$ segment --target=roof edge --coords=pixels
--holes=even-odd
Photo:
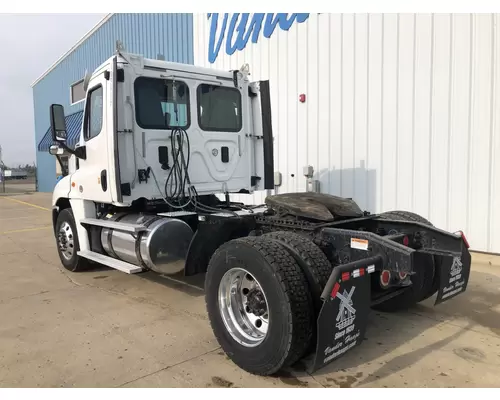
[[[51,72],[54,69],[67,57],[74,51],[94,33],[105,23],[109,20],[114,13],[109,13],[102,19],[89,31],[73,46],[65,53],[54,63],[38,78],[31,84],[31,88],[32,88]]]

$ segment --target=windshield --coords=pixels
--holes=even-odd
[[[142,128],[147,129],[171,129],[177,127],[187,129],[190,124],[189,93],[189,87],[183,82],[156,78],[140,77],[136,79],[134,87],[135,93],[135,104],[137,124]]]

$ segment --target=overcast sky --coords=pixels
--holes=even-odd
[[[20,164],[32,164],[35,160],[34,119],[33,102],[31,84],[103,18],[105,14],[0,14],[0,50],[2,55],[0,59],[0,145],[3,150],[3,162],[9,166],[16,166]]]

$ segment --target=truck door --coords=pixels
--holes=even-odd
[[[78,197],[104,203],[110,203],[112,200],[110,185],[108,147],[108,111],[104,104],[109,104],[109,81],[104,78],[104,69],[103,72],[93,77],[89,83],[84,111],[84,118],[80,141],[80,145],[85,145],[86,149],[86,159],[79,159],[79,167],[72,177],[72,197]]]
[[[247,190],[251,188],[250,175],[250,156],[249,147],[246,136],[250,130],[251,118],[247,113],[249,100],[245,94],[248,90],[248,83],[241,80],[236,88],[233,80],[220,79],[220,81],[210,80],[197,80],[195,84],[196,96],[191,96],[196,99],[192,104],[197,110],[191,115],[196,115],[197,119],[189,131],[191,143],[191,179],[198,192],[202,191],[207,192],[213,191],[224,192],[238,192],[243,189]]]

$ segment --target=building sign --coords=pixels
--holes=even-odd
[[[230,19],[229,14],[209,13],[208,18],[210,21],[210,30],[208,50],[208,59],[211,64],[215,62],[225,41],[225,50],[226,54],[230,55],[234,54],[236,50],[241,51],[246,47],[250,38],[253,43],[257,43],[261,33],[266,38],[270,38],[273,34],[277,25],[281,30],[288,31],[295,22],[300,23],[305,22],[309,17],[310,13],[295,13],[291,14],[283,13],[255,13],[250,17],[251,13],[234,13]]]

